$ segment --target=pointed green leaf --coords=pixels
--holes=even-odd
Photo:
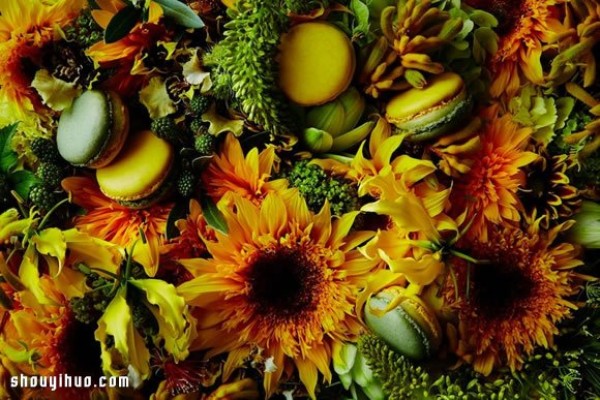
[[[204,195],[201,199],[201,206],[204,217],[208,225],[217,230],[225,234],[228,232],[228,228],[224,218],[222,214],[217,207],[210,197]]]
[[[18,193],[21,198],[26,199],[28,198],[31,187],[38,183],[39,183],[39,179],[30,171],[26,170],[20,170],[12,173],[8,175],[8,179],[10,183],[12,188]]]
[[[19,158],[12,148],[11,141],[16,129],[17,124],[11,124],[13,125],[6,126],[0,129],[0,171],[5,173],[15,166]]]
[[[205,26],[201,18],[187,5],[177,0],[153,0],[162,7],[165,15],[183,27],[199,29]]]
[[[126,36],[141,18],[141,10],[131,5],[125,7],[112,17],[105,31],[104,38],[105,43],[113,43]]]

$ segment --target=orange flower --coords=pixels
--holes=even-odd
[[[214,201],[218,201],[224,196],[235,192],[256,203],[260,202],[264,196],[271,192],[287,188],[287,181],[283,179],[269,181],[275,160],[275,151],[273,147],[268,147],[259,153],[257,148],[251,149],[245,157],[239,141],[231,134],[226,137],[221,153],[214,157],[210,164],[201,177],[206,192]]]
[[[86,209],[87,213],[74,219],[75,226],[93,236],[113,243],[128,249],[137,241],[133,255],[134,260],[143,265],[147,274],[152,277],[156,274],[159,264],[159,249],[164,240],[167,218],[172,205],[158,204],[146,209],[134,210],[122,206],[103,195],[93,179],[85,177],[70,177],[62,181],[63,188],[72,195],[72,202]],[[140,240],[140,229],[146,238],[146,244]]]
[[[543,45],[551,40],[551,36],[565,31],[565,29],[555,15],[555,5],[564,1],[562,0],[498,0],[486,1],[472,0],[468,3],[478,6],[480,2],[482,7],[501,17],[501,24],[499,28],[500,39],[499,48],[491,60],[490,64],[493,80],[490,92],[493,97],[507,96],[512,97],[526,80],[540,86],[544,81],[541,59]]]
[[[487,242],[487,230],[490,224],[499,224],[503,222],[517,222],[520,218],[518,211],[521,207],[517,194],[517,189],[525,183],[526,176],[521,168],[537,159],[537,154],[528,151],[524,151],[531,133],[531,128],[521,128],[513,122],[510,115],[499,117],[493,107],[486,112],[491,118],[481,134],[481,146],[479,151],[471,154],[469,158],[472,162],[469,172],[455,180],[456,186],[452,193],[451,201],[456,213],[462,213],[466,208],[468,216],[473,216],[473,224],[468,233],[469,237],[474,237]]]
[[[164,28],[159,27],[157,23],[162,16],[163,12],[161,7],[156,3],[150,1],[148,20],[145,24],[138,24],[132,29],[128,35],[113,43],[107,43],[101,41],[93,45],[85,53],[97,63],[122,63],[125,61],[131,61],[135,58],[140,56],[141,50],[148,47],[165,36]],[[100,8],[92,11],[92,16],[97,23],[104,29],[106,29],[110,21],[126,4],[120,0],[95,0]]]
[[[36,91],[30,87],[33,77],[28,74],[24,65],[31,63],[38,65],[41,61],[41,50],[44,45],[58,37],[55,27],[67,25],[79,12],[85,5],[85,0],[60,0],[51,5],[37,1],[25,0],[3,0],[0,4],[0,102],[3,106],[2,114],[11,115],[14,121],[24,118],[26,112],[40,111],[43,107],[40,99]]]
[[[28,375],[43,376],[57,376],[64,373],[73,376],[91,376],[97,379],[103,374],[99,367],[100,355],[100,348],[94,337],[94,327],[79,323],[75,318],[68,305],[68,301],[55,284],[54,280],[48,276],[42,276],[40,282],[46,296],[54,302],[50,305],[40,305],[29,292],[18,292],[13,294],[13,308],[6,312],[10,315],[3,327],[0,342],[0,352],[18,372]],[[88,394],[90,389],[58,388],[56,392],[46,393],[42,398],[70,400],[77,400]],[[36,391],[28,394],[34,398],[39,398],[34,395]]]
[[[233,207],[221,201],[219,205],[228,227],[229,234],[215,233],[216,241],[206,243],[213,259],[190,259],[180,261],[197,277],[177,288],[188,304],[199,307],[201,317],[196,345],[197,349],[210,349],[208,356],[224,353],[229,353],[224,369],[224,381],[228,380],[230,375],[257,346],[263,350],[262,354],[266,360],[264,386],[268,397],[276,391],[278,382],[284,374],[289,375],[295,367],[310,396],[314,399],[319,371],[328,382],[333,378],[330,368],[333,343],[356,340],[363,330],[355,309],[356,297],[377,265],[377,261],[366,260],[355,247],[372,236],[372,232],[350,232],[356,213],[350,213],[332,221],[328,205],[324,207],[318,215],[312,214],[297,190],[288,188],[289,194],[276,192],[268,194],[259,206],[237,194],[232,196]]]
[[[464,361],[471,363],[477,372],[488,376],[496,366],[508,365],[513,371],[521,367],[527,355],[531,355],[538,346],[546,348],[552,346],[554,336],[559,333],[557,324],[569,316],[575,305],[568,299],[579,291],[582,276],[572,270],[583,263],[576,258],[577,253],[573,245],[566,243],[552,245],[559,233],[569,228],[572,224],[564,223],[547,232],[539,232],[539,220],[526,231],[513,228],[497,226],[490,230],[489,242],[474,241],[466,246],[465,251],[479,259],[488,261],[479,265],[468,265],[462,260],[454,260],[456,284],[449,278],[445,285],[445,301],[458,312],[459,328],[456,352]]]

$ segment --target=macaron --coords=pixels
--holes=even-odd
[[[109,91],[91,90],[85,92],[73,101],[72,105],[62,113],[58,124],[56,141],[59,153],[63,159],[75,166],[97,169],[105,166],[112,162],[119,153],[125,143],[129,129],[129,114],[127,108],[118,94]]]
[[[110,165],[96,170],[96,178],[102,193],[108,197],[127,207],[137,209],[147,207],[161,200],[171,189],[174,176],[174,149],[166,140],[159,138],[150,131],[146,130],[135,133],[129,137],[123,150]]]
[[[445,72],[430,79],[427,85],[423,89],[412,88],[393,97],[386,105],[386,119],[398,128],[401,133],[407,134],[407,139],[413,141],[424,141],[433,139],[450,132],[462,122],[471,110],[472,104],[464,82],[460,75],[450,72]]]
[[[438,321],[433,311],[421,300],[413,296],[403,298],[393,309],[386,311],[390,304],[405,289],[400,287],[389,287],[370,298],[365,309],[365,322],[372,332],[376,334],[394,349],[404,356],[415,360],[419,360],[432,355],[437,349],[441,342],[441,329]]]
[[[323,21],[313,21],[299,24],[294,26],[281,38],[280,51],[278,58],[279,70],[279,85],[284,94],[295,103],[302,106],[313,106],[326,103],[334,99],[342,93],[349,87],[355,70],[356,56],[350,39],[344,32],[334,25]]]

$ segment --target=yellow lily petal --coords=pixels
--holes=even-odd
[[[98,327],[95,332],[95,338],[100,342],[102,351],[101,359],[104,372],[111,375],[119,375],[131,365],[141,376],[143,380],[150,376],[149,360],[150,362],[150,354],[141,335],[134,328],[132,319],[131,310],[126,301],[126,286],[118,291],[116,295],[109,304],[104,313],[98,322]],[[108,335],[112,336],[114,340],[114,348],[109,349],[106,345],[106,340]],[[123,369],[119,370],[115,367],[121,360]]]
[[[56,258],[58,263],[58,268],[57,275],[60,273],[64,265],[67,247],[63,233],[59,228],[49,228],[44,230],[37,235],[33,236],[31,239],[39,253]]]
[[[189,347],[196,334],[195,321],[191,315],[184,299],[178,295],[175,286],[161,280],[155,279],[142,279],[140,280],[130,280],[132,285],[145,292],[148,302],[158,308],[150,307],[150,309],[157,321],[159,329],[158,336],[164,339],[164,346],[167,351],[172,354],[175,360],[184,360],[189,354]]]

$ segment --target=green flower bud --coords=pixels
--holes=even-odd
[[[588,248],[599,249],[600,247],[600,204],[590,201],[584,201],[580,211],[574,218],[576,222],[574,226],[567,232],[568,238],[573,242]]]

